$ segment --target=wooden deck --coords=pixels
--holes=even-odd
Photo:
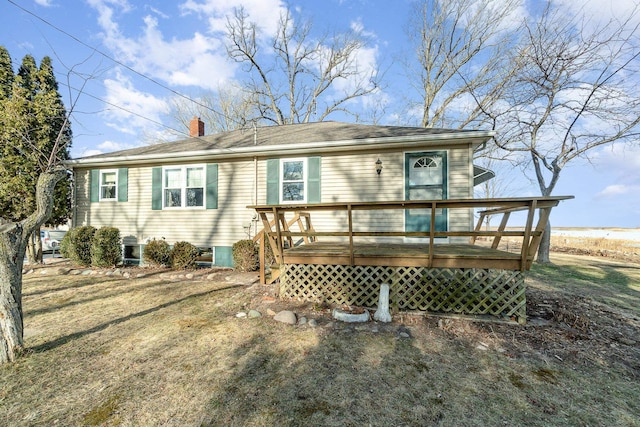
[[[352,254],[348,243],[329,242],[320,241],[297,246],[284,250],[284,264],[352,265],[369,266],[392,266],[450,268],[490,268],[514,270],[519,270],[521,266],[521,254],[508,252],[484,246],[459,244],[436,244],[431,247],[427,244],[403,243],[354,243]],[[433,250],[433,256],[430,256],[430,250]]]
[[[395,310],[414,310],[477,315],[491,315],[511,321],[526,322],[526,288],[523,273],[530,268],[538,248],[552,208],[571,196],[539,198],[433,200],[415,201],[338,203],[249,206],[258,212],[266,231],[258,236],[261,243],[260,283],[265,283],[265,239],[271,247],[275,260],[271,280],[280,278],[279,295],[286,298],[370,307],[376,307],[381,283],[390,284],[390,301]],[[402,211],[420,208],[430,213],[429,231],[411,232],[389,229],[364,231],[361,223],[354,227],[353,211],[370,210]],[[435,231],[436,211],[462,209],[469,211],[483,207],[474,230]],[[333,230],[314,230],[312,215],[318,211],[331,211],[336,219]],[[507,227],[510,215],[518,210],[526,213],[525,223],[519,228]],[[503,237],[517,238],[520,243],[513,252],[498,249]],[[496,230],[483,230],[483,220],[490,215],[502,215]],[[488,238],[486,244],[479,244],[479,237]]]
[[[388,266],[413,266],[461,268],[494,268],[525,271],[531,267],[551,211],[560,201],[572,198],[573,196],[551,197],[468,199],[406,201],[270,205],[248,206],[257,211],[262,221],[266,235],[278,265],[295,263]],[[403,211],[408,209],[424,209],[431,212],[430,230],[423,232],[408,232],[404,230],[372,231],[354,231],[353,211]],[[473,230],[459,231],[435,231],[436,210],[452,211],[457,209],[472,210],[482,207],[477,224]],[[344,221],[335,224],[335,230],[319,232],[314,229],[311,217],[317,211],[346,212]],[[521,239],[520,252],[516,254],[498,249],[502,237],[513,237]],[[424,238],[425,244],[405,243],[363,243],[361,239],[412,238]],[[518,228],[507,228],[511,214],[523,210],[526,214],[525,224]],[[483,230],[482,225],[485,217],[500,214],[501,219],[497,230]],[[437,243],[448,238],[467,238],[468,244]],[[490,247],[476,245],[479,237],[489,238],[492,242]],[[265,266],[261,262],[261,273]]]

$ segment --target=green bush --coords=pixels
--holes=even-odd
[[[255,271],[259,265],[259,247],[251,240],[241,240],[233,244],[232,249],[232,253],[234,268],[239,271]]]
[[[122,249],[119,229],[114,227],[102,227],[96,231],[93,238],[91,249],[91,265],[98,267],[109,267],[118,265],[122,260]]]
[[[91,226],[81,226],[69,230],[64,237],[60,245],[60,252],[64,257],[69,259],[74,263],[84,266],[91,266],[91,252],[93,239],[96,229]]]
[[[145,245],[143,253],[143,259],[145,263],[154,266],[162,266],[169,267],[171,264],[171,249],[168,243],[164,240],[153,240]]]
[[[175,269],[191,269],[196,267],[196,261],[199,255],[199,251],[198,248],[190,243],[182,241],[174,244],[171,254],[171,266]]]

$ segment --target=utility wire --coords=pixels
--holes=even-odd
[[[77,37],[62,29],[36,14],[23,7],[12,0],[6,0],[11,4],[26,13],[32,16],[65,35],[69,37],[78,43],[110,60],[143,78],[174,94],[210,111],[215,112],[212,108],[193,99],[183,94],[136,70],[95,47],[88,44]]]

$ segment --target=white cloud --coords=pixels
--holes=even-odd
[[[219,38],[206,36],[196,31],[190,38],[167,40],[159,27],[157,18],[149,15],[142,18],[142,35],[130,38],[121,31],[115,15],[128,12],[131,8],[124,0],[89,0],[90,5],[94,7],[99,15],[98,20],[104,44],[113,52],[115,57],[140,73],[176,86],[191,86],[208,89],[214,89],[231,78],[237,65],[228,61],[225,48]]]
[[[640,170],[640,147],[621,143],[616,143],[596,150],[590,157],[593,164],[600,169],[607,169],[619,175],[632,179],[636,179],[640,184],[640,176],[637,171]]]
[[[46,7],[50,7],[53,5],[52,0],[35,0],[35,3],[39,5],[40,6]]]
[[[193,12],[207,17],[209,25],[209,31],[214,32],[226,32],[227,17],[233,14],[235,8],[243,7],[248,15],[250,21],[255,21],[264,33],[272,36],[276,31],[281,13],[286,10],[286,6],[282,0],[205,0],[201,1],[193,0],[188,0],[180,5],[180,9],[186,14]]]
[[[580,1],[570,0],[556,0],[556,2],[561,8],[574,15],[579,15],[584,14],[594,25],[603,25],[608,23],[612,20],[623,21],[627,19],[638,5],[637,0],[616,0],[615,2],[611,0],[584,0]],[[640,24],[640,15],[635,14],[635,22]]]
[[[142,129],[158,126],[154,122],[159,123],[163,122],[161,116],[169,111],[169,104],[164,100],[147,93],[135,89],[130,79],[124,76],[120,73],[117,73],[116,79],[105,79],[104,85],[107,92],[105,100],[110,104],[121,108],[109,107],[105,114],[108,120],[107,125],[127,134],[138,135]]]
[[[626,194],[638,194],[640,191],[640,186],[635,186],[619,184],[614,184],[608,186],[597,194],[598,197],[613,197],[620,196]]]

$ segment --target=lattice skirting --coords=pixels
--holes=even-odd
[[[488,314],[511,319],[516,319],[522,323],[526,320],[526,306],[524,274],[520,271],[488,269],[429,268],[423,267],[396,267],[286,264],[282,272],[279,292],[281,297],[313,302],[326,302],[331,304],[363,306],[372,308],[377,306],[380,283],[390,283],[390,304],[392,308],[402,311],[417,310],[447,313],[482,315]]]

